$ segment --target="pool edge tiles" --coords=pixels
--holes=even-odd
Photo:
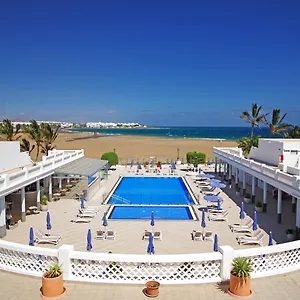
[[[176,210],[186,208],[189,218],[161,218],[159,217],[155,219],[158,221],[199,221],[199,220],[195,211],[193,207],[189,205],[125,205],[111,205],[108,210],[107,213],[107,219],[111,220],[112,221],[121,221],[146,220],[150,220],[151,216],[151,211],[157,209],[167,209],[165,208],[172,210],[172,208]],[[137,217],[115,218],[111,218],[116,208],[123,210],[125,210],[129,208],[132,209],[137,208],[138,210],[147,209],[150,211],[147,213],[147,217]]]
[[[161,176],[157,177],[153,176],[120,176],[108,194],[103,204],[116,205],[171,205],[198,205],[198,203],[195,195],[184,176],[170,177],[172,176]],[[174,179],[178,179],[181,186],[182,191],[186,194],[186,196],[189,200],[185,202],[179,203],[166,203],[168,202],[160,203],[140,203],[128,200],[124,201],[124,203],[119,203],[115,201],[114,200],[114,196],[117,200],[121,196],[115,194],[123,181],[127,179],[128,178],[135,178],[147,180],[150,179],[159,179],[163,178],[172,180]],[[121,202],[123,201],[118,201]]]

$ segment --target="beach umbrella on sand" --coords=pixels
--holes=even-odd
[[[244,201],[243,203],[242,201],[241,206],[239,217],[241,221],[242,224],[242,220],[245,218],[244,207]]]
[[[29,246],[34,246],[34,231],[32,227],[30,227],[29,236]]]
[[[84,209],[85,207],[85,202],[84,204],[85,199],[84,198],[84,194],[82,194],[81,197],[81,204],[80,205],[81,209]]]
[[[272,246],[273,244],[272,230],[271,232],[270,230],[269,235],[269,239],[268,246]]]
[[[220,188],[221,189],[226,187],[226,185],[222,183],[216,182],[210,182],[210,185],[215,188]]]
[[[91,234],[91,229],[88,229],[87,238],[87,249],[89,252],[92,248],[92,246],[91,239],[92,239]]]
[[[154,250],[153,235],[150,231],[149,238],[149,240],[147,249],[147,253],[151,255],[152,253],[153,255],[155,251]]]
[[[46,226],[48,231],[52,229],[50,216],[50,212],[48,211],[47,210],[46,221]]]
[[[107,212],[104,212],[103,221],[103,226],[106,227],[108,226],[107,217]]]
[[[253,223],[252,227],[253,231],[254,231],[258,229],[257,218],[257,212],[255,211],[254,210]]]
[[[219,235],[215,234],[214,239],[214,244],[213,248],[214,252],[218,252],[219,251],[218,240],[218,236]]]
[[[153,210],[151,214],[151,219],[150,224],[152,227],[152,231],[153,233],[153,228],[155,224],[154,214]]]
[[[206,227],[205,216],[205,210],[202,210],[202,215],[201,226],[203,229],[203,234]]]

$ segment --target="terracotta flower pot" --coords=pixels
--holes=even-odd
[[[252,294],[251,287],[251,279],[249,278],[243,278],[237,277],[232,274],[230,274],[230,280],[229,293],[230,293],[237,296],[249,296]]]
[[[59,296],[63,294],[65,290],[63,284],[63,275],[61,274],[60,276],[53,278],[47,278],[43,276],[42,279],[42,295],[48,297],[55,297]]]
[[[146,284],[146,293],[147,295],[152,297],[157,296],[158,296],[159,292],[159,289],[160,283],[156,281],[148,281]]]

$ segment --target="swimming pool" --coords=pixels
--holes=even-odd
[[[180,177],[123,177],[110,197],[109,196],[108,204],[181,204],[195,204],[182,178]]]
[[[190,206],[137,206],[131,205],[133,206],[112,206],[108,213],[108,219],[130,220],[131,219],[145,219],[150,220],[152,212],[154,213],[155,220],[196,220],[196,217]]]

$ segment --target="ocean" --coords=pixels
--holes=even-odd
[[[72,131],[83,132],[99,133],[107,135],[119,135],[142,136],[160,137],[169,138],[181,138],[204,139],[229,140],[236,140],[240,139],[245,136],[250,136],[251,131],[251,127],[150,127],[148,128],[100,128],[102,129],[94,128],[88,128],[72,129]],[[269,137],[269,132],[268,128],[264,127],[262,128],[255,128],[254,134],[264,137]]]

